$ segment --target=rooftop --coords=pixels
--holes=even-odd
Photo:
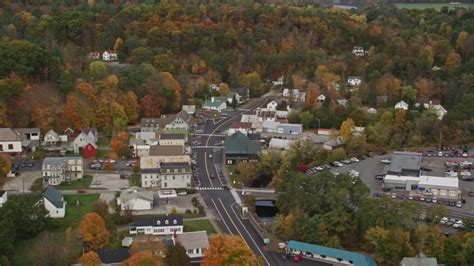
[[[130,257],[129,249],[127,248],[120,248],[118,249],[106,249],[97,251],[97,254],[103,264],[108,264],[119,263],[124,261]]]
[[[167,133],[163,134],[163,133],[159,135],[159,138],[162,139],[185,139],[185,134],[173,134]]]
[[[169,170],[178,169],[182,169],[184,168],[186,172],[191,172],[191,168],[189,164],[190,163],[184,162],[170,162],[168,163],[161,163],[161,168],[162,170],[171,169]]]
[[[291,240],[288,243],[288,248],[291,249],[299,250],[313,253],[314,254],[324,255],[328,257],[337,258],[342,259],[348,261],[352,261],[355,266],[376,266],[375,260],[370,256],[365,255],[361,253],[359,253],[338,249],[317,245]]]
[[[239,131],[237,131],[237,132],[226,138],[224,143],[225,153],[228,154],[256,154],[260,153],[261,149],[261,145],[258,143],[253,142],[244,134]]]
[[[176,226],[183,225],[183,217],[180,215],[159,215],[161,216],[157,216],[140,219],[128,225],[131,227],[135,227],[140,226],[140,227],[147,226]]]
[[[189,232],[177,235],[176,240],[178,242],[187,250],[189,249],[204,248],[208,247],[209,243],[208,236],[206,231],[198,231],[194,232]]]
[[[184,155],[184,147],[180,145],[152,145],[154,146],[150,146],[149,156],[177,156]]]
[[[238,122],[233,122],[230,126],[230,128],[243,128],[250,129],[252,125],[252,123],[242,122],[240,122],[236,121]]]
[[[43,165],[59,165],[67,161],[68,160],[82,160],[82,157],[45,157],[43,161]]]
[[[0,128],[0,141],[21,141],[19,134],[15,133],[12,129],[8,128]]]
[[[122,191],[120,195],[120,198],[121,202],[128,201],[134,199],[140,199],[145,201],[149,201],[153,202],[153,191],[140,191],[134,190],[132,191]]]
[[[57,208],[63,208],[64,204],[63,196],[57,189],[52,186],[47,186],[43,191],[42,195],[45,198],[50,202]]]
[[[438,265],[436,257],[426,257],[426,255],[422,253],[421,253],[414,257],[404,257],[401,262],[400,265],[401,266],[436,266]]]
[[[391,162],[389,170],[387,174],[397,175],[412,176],[419,176],[420,174],[421,159],[422,155],[421,153],[409,152],[403,152],[395,151],[392,156]]]

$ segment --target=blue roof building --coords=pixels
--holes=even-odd
[[[376,266],[376,263],[373,257],[365,255],[361,253],[354,252],[312,244],[291,240],[287,244],[287,249],[291,254],[296,255],[302,255],[307,258],[310,258],[325,262],[332,263],[336,263],[359,266]]]

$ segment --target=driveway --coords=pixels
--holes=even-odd
[[[29,192],[30,192],[30,188],[36,179],[41,178],[42,174],[41,171],[20,171],[20,175],[16,177],[12,178],[8,178],[10,179],[4,184],[3,189],[4,190],[13,191],[24,192],[22,191]]]

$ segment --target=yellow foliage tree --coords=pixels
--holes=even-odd
[[[110,234],[106,227],[105,222],[102,217],[98,214],[94,212],[87,214],[81,221],[79,227],[79,232],[82,237],[84,242],[87,244],[90,249],[98,250],[104,248],[109,242],[109,238]]]
[[[205,251],[203,260],[201,264],[203,266],[210,266],[233,265],[258,265],[257,259],[253,253],[243,240],[238,236],[232,236],[224,234],[215,234],[211,239],[209,247]]]
[[[343,138],[344,140],[348,140],[352,134],[352,131],[355,126],[355,125],[354,121],[350,118],[347,119],[341,123],[340,131],[339,133],[342,139]]]
[[[83,266],[99,266],[102,264],[99,257],[96,252],[90,251],[85,253],[81,256],[80,260]]]

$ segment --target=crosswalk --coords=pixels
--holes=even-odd
[[[197,187],[196,190],[224,190],[224,188],[220,187]]]
[[[192,146],[192,149],[203,149],[208,148],[217,149],[221,149],[224,147],[222,146],[208,146],[200,145],[202,146],[197,145],[199,146]]]

